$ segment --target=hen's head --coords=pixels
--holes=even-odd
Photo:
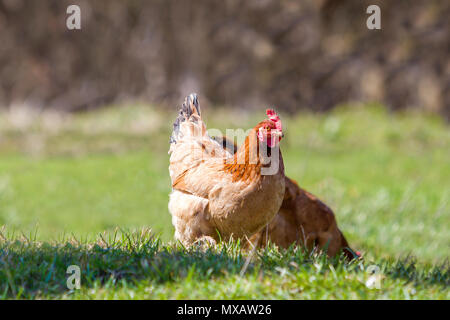
[[[281,140],[284,135],[282,129],[282,125],[281,120],[274,110],[270,109],[266,109],[266,113],[269,118],[265,120],[258,124],[257,129],[257,133],[258,139],[262,142],[266,142],[269,148],[275,147]]]

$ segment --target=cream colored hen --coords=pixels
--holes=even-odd
[[[175,122],[171,138],[169,171],[172,183],[172,192],[170,196],[169,209],[175,229],[175,238],[187,246],[202,238],[212,242],[234,238],[244,238],[252,236],[270,222],[279,210],[285,193],[285,181],[283,160],[279,146],[282,136],[282,127],[280,119],[272,109],[267,111],[268,119],[261,122],[252,129],[241,146],[234,155],[229,152],[207,134],[205,125],[202,120],[199,104],[196,94],[191,94],[186,99]],[[271,173],[270,168],[276,168]]]

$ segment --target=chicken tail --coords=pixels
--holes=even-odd
[[[187,121],[198,122],[198,120],[201,120],[201,112],[199,103],[198,98],[196,93],[192,93],[186,97],[184,102],[181,107],[179,114],[175,121],[173,125],[173,131],[170,139],[170,143],[176,143],[182,137],[182,133],[180,129],[182,122]]]

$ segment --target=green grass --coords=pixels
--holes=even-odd
[[[316,252],[307,254],[298,247],[280,251],[274,247],[257,251],[247,268],[243,269],[247,257],[240,249],[240,243],[224,243],[212,248],[198,246],[187,248],[173,244],[164,244],[145,229],[135,233],[119,232],[104,234],[94,243],[81,243],[74,239],[69,239],[58,244],[38,243],[25,239],[5,242],[1,245],[3,252],[1,261],[0,286],[2,297],[29,298],[57,297],[67,299],[142,299],[202,299],[206,298],[223,299],[356,299],[392,299],[415,298],[420,299],[435,298],[448,299],[448,273],[443,266],[417,265],[414,260],[378,260],[380,283],[380,289],[370,289],[365,285],[370,276],[369,269],[373,262],[365,261],[346,262],[343,257],[330,259]],[[69,291],[66,285],[66,268],[71,265],[78,265],[81,271],[81,289]]]
[[[0,236],[0,297],[11,298],[288,298],[294,299],[324,298],[419,298],[449,298],[450,204],[450,129],[438,117],[414,112],[390,114],[379,106],[343,106],[328,114],[301,113],[295,116],[282,115],[286,132],[282,147],[287,174],[298,181],[300,185],[318,196],[334,209],[340,227],[353,247],[363,252],[366,259],[349,264],[339,259],[329,260],[317,253],[309,255],[299,249],[283,250],[271,248],[256,253],[245,275],[239,275],[249,253],[239,251],[239,244],[231,243],[208,249],[197,248],[185,249],[172,242],[173,230],[167,207],[170,184],[168,173],[168,139],[176,110],[160,111],[144,106],[128,106],[69,116],[46,113],[39,115],[20,110],[0,114],[0,224],[5,226]],[[223,109],[216,111],[203,107],[208,128],[250,128],[263,117],[263,111],[246,113]],[[82,272],[82,289],[70,293],[66,287],[66,267],[72,264],[80,265]],[[369,289],[364,284],[369,275],[365,270],[371,265],[380,266],[381,289]],[[152,232],[119,232],[114,239],[117,227],[126,230],[151,228]],[[97,236],[105,230],[103,240]]]

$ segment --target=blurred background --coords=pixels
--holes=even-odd
[[[336,212],[338,224],[353,247],[368,256],[396,256],[411,254],[425,261],[442,261],[450,256],[450,69],[450,1],[418,0],[367,1],[363,0],[212,0],[206,1],[144,0],[0,0],[0,240],[13,234],[33,239],[59,241],[70,236],[83,240],[95,239],[99,232],[149,227],[165,241],[173,240],[173,230],[167,204],[171,188],[168,171],[168,150],[172,124],[185,95],[197,91],[208,128],[251,128],[263,118],[266,107],[275,106],[280,113],[286,133],[282,146],[287,175],[323,200]],[[381,30],[368,30],[366,8],[374,3],[381,7]],[[81,7],[81,30],[68,30],[66,9],[72,3]]]
[[[213,104],[250,108],[272,105],[291,112],[301,109],[328,110],[339,104],[354,101],[380,102],[392,109],[417,108],[432,111],[450,119],[450,2],[438,0],[392,1],[360,0],[284,0],[224,0],[220,1],[132,0],[62,1],[0,0],[0,107],[5,108],[15,104],[25,104],[38,108],[52,108],[70,111],[86,110],[112,103],[136,99],[160,105],[176,105],[189,91],[195,91]],[[82,31],[69,31],[66,27],[66,9],[72,3],[81,7]],[[366,26],[366,9],[372,3],[381,7],[381,30],[368,30]]]

